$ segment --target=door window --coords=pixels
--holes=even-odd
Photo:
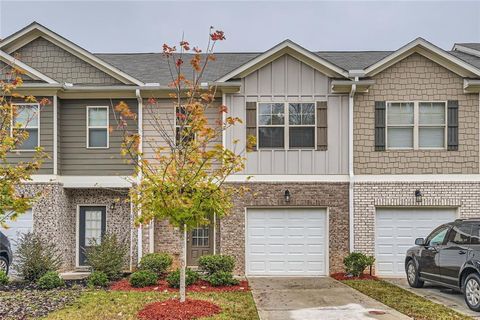
[[[196,228],[192,230],[192,245],[195,246],[209,246],[209,228],[207,227],[199,227],[201,228]]]
[[[463,245],[469,245],[471,241],[471,237],[472,225],[468,225],[455,226],[452,228],[449,234],[448,239],[448,244]]]
[[[428,236],[427,240],[427,244],[431,246],[435,246],[443,244],[444,241],[448,230],[449,230],[449,227],[447,226],[442,226],[434,231]]]

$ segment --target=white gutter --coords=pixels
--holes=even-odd
[[[135,94],[137,98],[138,106],[138,132],[140,136],[139,149],[140,152],[139,159],[141,159],[141,155],[143,151],[143,100],[140,93],[140,89],[136,89]],[[141,224],[137,230],[137,257],[138,259],[137,264],[139,263],[143,255],[143,229]],[[137,183],[141,182],[141,177],[142,173],[140,170],[137,179]],[[139,209],[138,216],[141,212]],[[133,234],[133,227],[132,232]]]
[[[54,95],[53,98],[53,175],[57,176],[58,172],[58,100],[57,95]]]
[[[354,252],[355,248],[354,247],[354,166],[353,147],[354,115],[354,97],[356,90],[356,84],[358,81],[358,77],[355,77],[355,82],[352,84],[351,89],[349,96],[349,129],[348,133],[349,145],[349,230],[350,248],[350,252]]]
[[[226,134],[225,130],[222,130],[222,144],[223,148],[226,148]],[[222,125],[225,124],[226,120],[227,117],[226,112],[222,112]],[[226,95],[224,92],[222,95],[222,105],[225,106],[226,106]]]

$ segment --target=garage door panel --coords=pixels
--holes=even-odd
[[[326,274],[325,261],[325,253],[326,211],[318,209],[252,209],[247,212],[247,275],[322,275]]]
[[[376,213],[375,244],[376,264],[377,274],[387,276],[404,276],[404,264],[405,254],[408,249],[414,245],[414,240],[419,237],[425,237],[439,225],[455,220],[456,212],[455,208],[412,208],[408,209],[402,208],[379,208]]]
[[[17,240],[19,235],[29,232],[33,230],[33,215],[31,210],[27,210],[24,214],[20,214],[15,221],[7,221],[8,229],[0,228],[1,231],[7,236],[10,241],[12,250],[15,253],[17,245]]]

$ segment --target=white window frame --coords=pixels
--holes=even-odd
[[[385,120],[385,141],[387,150],[447,150],[448,126],[448,108],[447,101],[430,100],[409,100],[407,101],[386,101]],[[445,108],[445,122],[443,126],[444,128],[444,147],[419,147],[419,131],[420,127],[433,127],[435,128],[442,127],[442,125],[434,124],[421,125],[419,122],[419,109],[420,103],[443,103]],[[388,125],[388,114],[389,106],[393,103],[413,103],[414,107],[414,120],[413,125]],[[394,147],[388,147],[388,128],[401,127],[403,128],[411,126],[413,129],[413,147],[406,148]]]
[[[173,135],[174,141],[175,146],[177,146],[177,128],[181,128],[179,127],[181,126],[177,125],[177,108],[181,108],[179,107],[174,105],[173,107],[174,111],[174,131]],[[195,131],[194,135],[194,139],[197,139],[197,135]],[[191,127],[188,125],[184,125],[184,128],[189,127]]]
[[[317,145],[317,134],[316,130],[317,126],[317,122],[316,101],[292,101],[278,102],[274,101],[270,102],[262,101],[257,103],[256,118],[257,127],[256,125],[256,136],[258,137],[257,146],[259,150],[315,150]],[[289,104],[313,104],[314,108],[314,124],[310,125],[289,125]],[[259,122],[260,109],[259,106],[261,104],[284,104],[284,118],[285,120],[283,125],[260,125]],[[259,139],[259,127],[284,127],[284,148],[265,147],[261,147]],[[289,133],[289,127],[314,127],[314,145],[311,147],[296,147],[290,148]]]
[[[86,136],[86,148],[89,149],[109,149],[109,138],[110,134],[109,125],[109,106],[87,106],[86,111],[86,129],[87,133]],[[90,129],[106,129],[107,131],[107,143],[106,147],[91,147],[89,144],[89,133]],[[107,121],[106,126],[90,126],[89,121],[89,115],[90,109],[106,109],[107,113]]]
[[[40,141],[41,143],[40,134],[40,104],[38,103],[12,103],[12,105],[17,106],[36,106],[37,110],[37,125],[35,126],[31,126],[27,124],[27,126],[23,126],[19,129],[37,129],[37,136],[38,134],[37,143],[37,147],[40,147]],[[10,136],[13,137],[13,132],[15,124],[15,120],[13,116],[13,108],[12,110],[12,116],[10,130]],[[33,149],[16,149],[12,151],[19,152],[34,152],[37,150]]]

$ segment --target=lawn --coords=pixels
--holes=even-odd
[[[86,291],[71,305],[65,308],[52,313],[41,319],[48,320],[83,320],[87,319],[92,320],[96,319],[122,320],[137,319],[136,314],[147,304],[168,299],[174,297],[174,293],[120,291],[114,291],[97,290],[93,291]],[[210,318],[201,318],[204,319],[214,319],[218,320],[237,319],[253,320],[258,319],[255,303],[250,292],[206,292],[204,293],[188,293],[189,298],[209,300],[219,305],[222,309],[222,313]]]
[[[342,282],[367,295],[400,312],[417,320],[455,320],[459,319],[463,320],[472,319],[440,304],[437,304],[406,290],[384,281],[378,280],[346,280]]]

